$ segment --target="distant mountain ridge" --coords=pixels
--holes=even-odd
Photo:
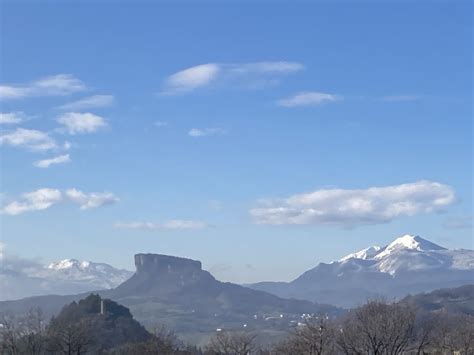
[[[449,250],[422,238],[421,237],[407,234],[396,239],[385,247],[373,246],[348,255],[340,259],[339,262],[349,262],[350,260],[357,259],[373,261],[373,267],[378,270],[393,275],[402,271],[409,271],[445,268],[456,270],[474,270],[474,252],[470,250]]]
[[[373,246],[348,255],[330,264],[321,263],[314,268],[307,271],[291,282],[264,282],[248,285],[252,288],[269,292],[282,297],[313,300],[324,303],[329,303],[344,307],[351,307],[363,303],[369,298],[381,296],[400,298],[412,293],[425,292],[440,288],[453,287],[474,283],[474,251],[462,249],[456,250],[449,250],[418,236],[407,234],[396,239],[385,247]]]
[[[218,281],[208,272],[203,269],[200,261],[177,257],[157,254],[136,254],[135,258],[136,272],[127,280],[114,289],[97,291],[99,295],[129,307],[134,317],[144,325],[151,327],[161,323],[197,342],[205,335],[219,328],[228,329],[270,329],[274,332],[288,332],[290,322],[299,320],[303,314],[320,313],[334,315],[343,312],[339,308],[328,305],[317,304],[309,301],[284,299],[266,292],[255,290],[232,283]],[[20,300],[0,302],[0,312],[23,313],[34,307],[41,307],[47,315],[56,315],[65,304],[84,298],[87,294],[64,296],[46,296],[32,297]]]
[[[76,259],[65,259],[60,261],[51,263],[47,266],[47,270],[50,272],[50,276],[56,279],[60,279],[79,282],[88,282],[93,287],[101,289],[107,289],[115,287],[123,282],[133,275],[132,271],[122,269],[118,269],[106,263],[99,263],[87,261],[80,261]]]
[[[65,259],[45,265],[30,262],[26,264],[23,260],[16,258],[2,258],[0,265],[0,300],[7,300],[20,299],[26,297],[52,294],[65,295],[112,288],[120,284],[132,276],[133,272],[126,270],[116,268],[104,263],[97,263],[89,261],[81,261],[74,259]]]
[[[430,312],[437,312],[460,313],[474,316],[474,284],[461,286],[456,288],[440,289],[428,293],[424,293],[408,296],[401,301],[414,306],[419,309]]]

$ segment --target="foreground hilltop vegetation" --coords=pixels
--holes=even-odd
[[[34,310],[21,317],[4,314],[1,321],[0,334],[0,351],[4,355],[23,354],[107,354],[124,355],[128,354],[211,355],[261,355],[368,354],[451,354],[470,355],[474,353],[474,306],[457,308],[422,306],[432,304],[434,298],[437,304],[446,304],[458,299],[474,302],[474,285],[450,290],[440,290],[429,294],[417,295],[396,303],[390,303],[380,300],[369,301],[364,305],[336,317],[325,314],[305,314],[280,338],[269,345],[265,329],[228,328],[215,330],[207,342],[201,346],[187,345],[179,339],[179,335],[167,330],[157,322],[156,326],[146,329],[134,319],[129,309],[113,301],[94,294],[65,306],[57,316],[46,322],[40,310]]]

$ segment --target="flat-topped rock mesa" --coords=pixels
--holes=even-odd
[[[184,258],[158,254],[149,254],[141,253],[135,255],[135,260],[136,272],[131,278],[120,285],[115,289],[113,293],[122,296],[134,294],[134,295],[167,296],[174,294],[178,296],[186,289],[192,288],[194,291],[199,290],[203,291],[217,283],[213,276],[208,272],[202,269],[202,265],[200,261]]]
[[[159,273],[157,274],[166,273],[193,273],[202,271],[202,265],[200,261],[184,258],[159,254],[141,253],[135,255],[135,265],[137,273]]]
[[[257,322],[259,327],[267,330],[280,331],[287,328],[290,319],[300,319],[302,314],[324,314],[333,315],[340,314],[342,310],[332,306],[318,304],[305,300],[283,299],[277,296],[231,283],[218,281],[207,271],[203,269],[200,261],[179,257],[156,254],[139,253],[135,255],[136,273],[114,289],[96,291],[103,298],[110,299],[127,307],[137,320],[145,326],[154,327],[158,323],[184,334],[213,334],[217,328],[238,329],[250,322]],[[17,314],[23,314],[34,308],[39,307],[46,311],[48,317],[58,314],[64,305],[85,298],[88,293],[68,296],[44,296],[15,301],[0,302],[0,313],[8,311]],[[265,321],[265,317],[273,317],[281,321],[274,323]]]

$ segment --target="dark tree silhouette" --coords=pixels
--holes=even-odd
[[[290,355],[294,354],[309,355],[319,355],[334,354],[336,350],[336,344],[335,340],[337,332],[336,324],[325,315],[321,315],[319,316],[305,319],[304,324],[298,327],[292,335],[288,339],[281,343],[276,347],[275,352],[280,355]]]
[[[242,331],[219,331],[211,338],[207,349],[207,353],[219,355],[248,355],[256,350],[256,340],[257,336],[255,333]]]
[[[403,304],[388,304],[382,301],[370,301],[365,305],[351,311],[343,323],[340,330],[338,342],[340,348],[344,354],[361,354],[378,355],[382,354],[393,355],[403,354],[407,350],[410,343],[413,339],[416,313],[414,309]]]
[[[1,325],[0,332],[0,349],[2,354],[29,354],[34,355],[43,353],[46,339],[45,334],[45,324],[41,310],[37,309],[31,309],[25,316],[21,317],[3,315],[0,320]]]
[[[71,324],[57,323],[49,329],[48,336],[49,341],[48,344],[48,350],[54,353],[69,355],[79,355],[87,353],[91,348],[94,343],[94,338],[87,323],[88,322],[79,322],[75,324]]]

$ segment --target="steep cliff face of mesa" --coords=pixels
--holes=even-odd
[[[202,266],[200,261],[166,255],[154,254],[135,254],[135,265],[137,273],[158,274],[184,274],[197,273],[202,271]]]
[[[234,284],[217,281],[209,272],[202,270],[201,262],[189,259],[157,254],[136,254],[135,258],[136,272],[131,278],[112,291],[108,297],[120,300],[126,304],[156,302],[167,305],[167,307],[175,307],[205,314],[254,314],[258,312],[272,313],[277,310],[281,313],[313,313],[317,310],[322,310],[319,306],[306,301],[286,300],[264,292],[254,290]]]
[[[130,309],[131,314],[143,324],[152,328],[162,324],[181,334],[188,334],[194,337],[198,334],[213,334],[216,328],[237,329],[251,322],[259,329],[279,331],[288,329],[290,319],[299,319],[303,313],[339,314],[341,310],[331,306],[320,305],[307,301],[283,299],[271,294],[227,282],[219,282],[208,272],[203,270],[200,261],[177,257],[157,254],[136,254],[135,259],[136,271],[132,277],[114,289],[97,292],[100,296],[122,304]],[[84,294],[71,296],[47,296],[12,302],[0,302],[0,310],[14,310],[19,313],[38,306],[50,311],[50,315],[57,314],[64,304],[79,300],[88,296]],[[269,316],[274,318],[270,323],[265,320]],[[94,302],[95,311],[98,307]]]
[[[192,288],[194,291],[215,285],[218,282],[206,271],[202,270],[201,262],[189,259],[159,254],[136,254],[135,259],[136,273],[128,280],[115,289],[114,295],[122,297],[130,295],[139,296],[153,296],[162,297],[177,294],[181,295],[187,289]]]

